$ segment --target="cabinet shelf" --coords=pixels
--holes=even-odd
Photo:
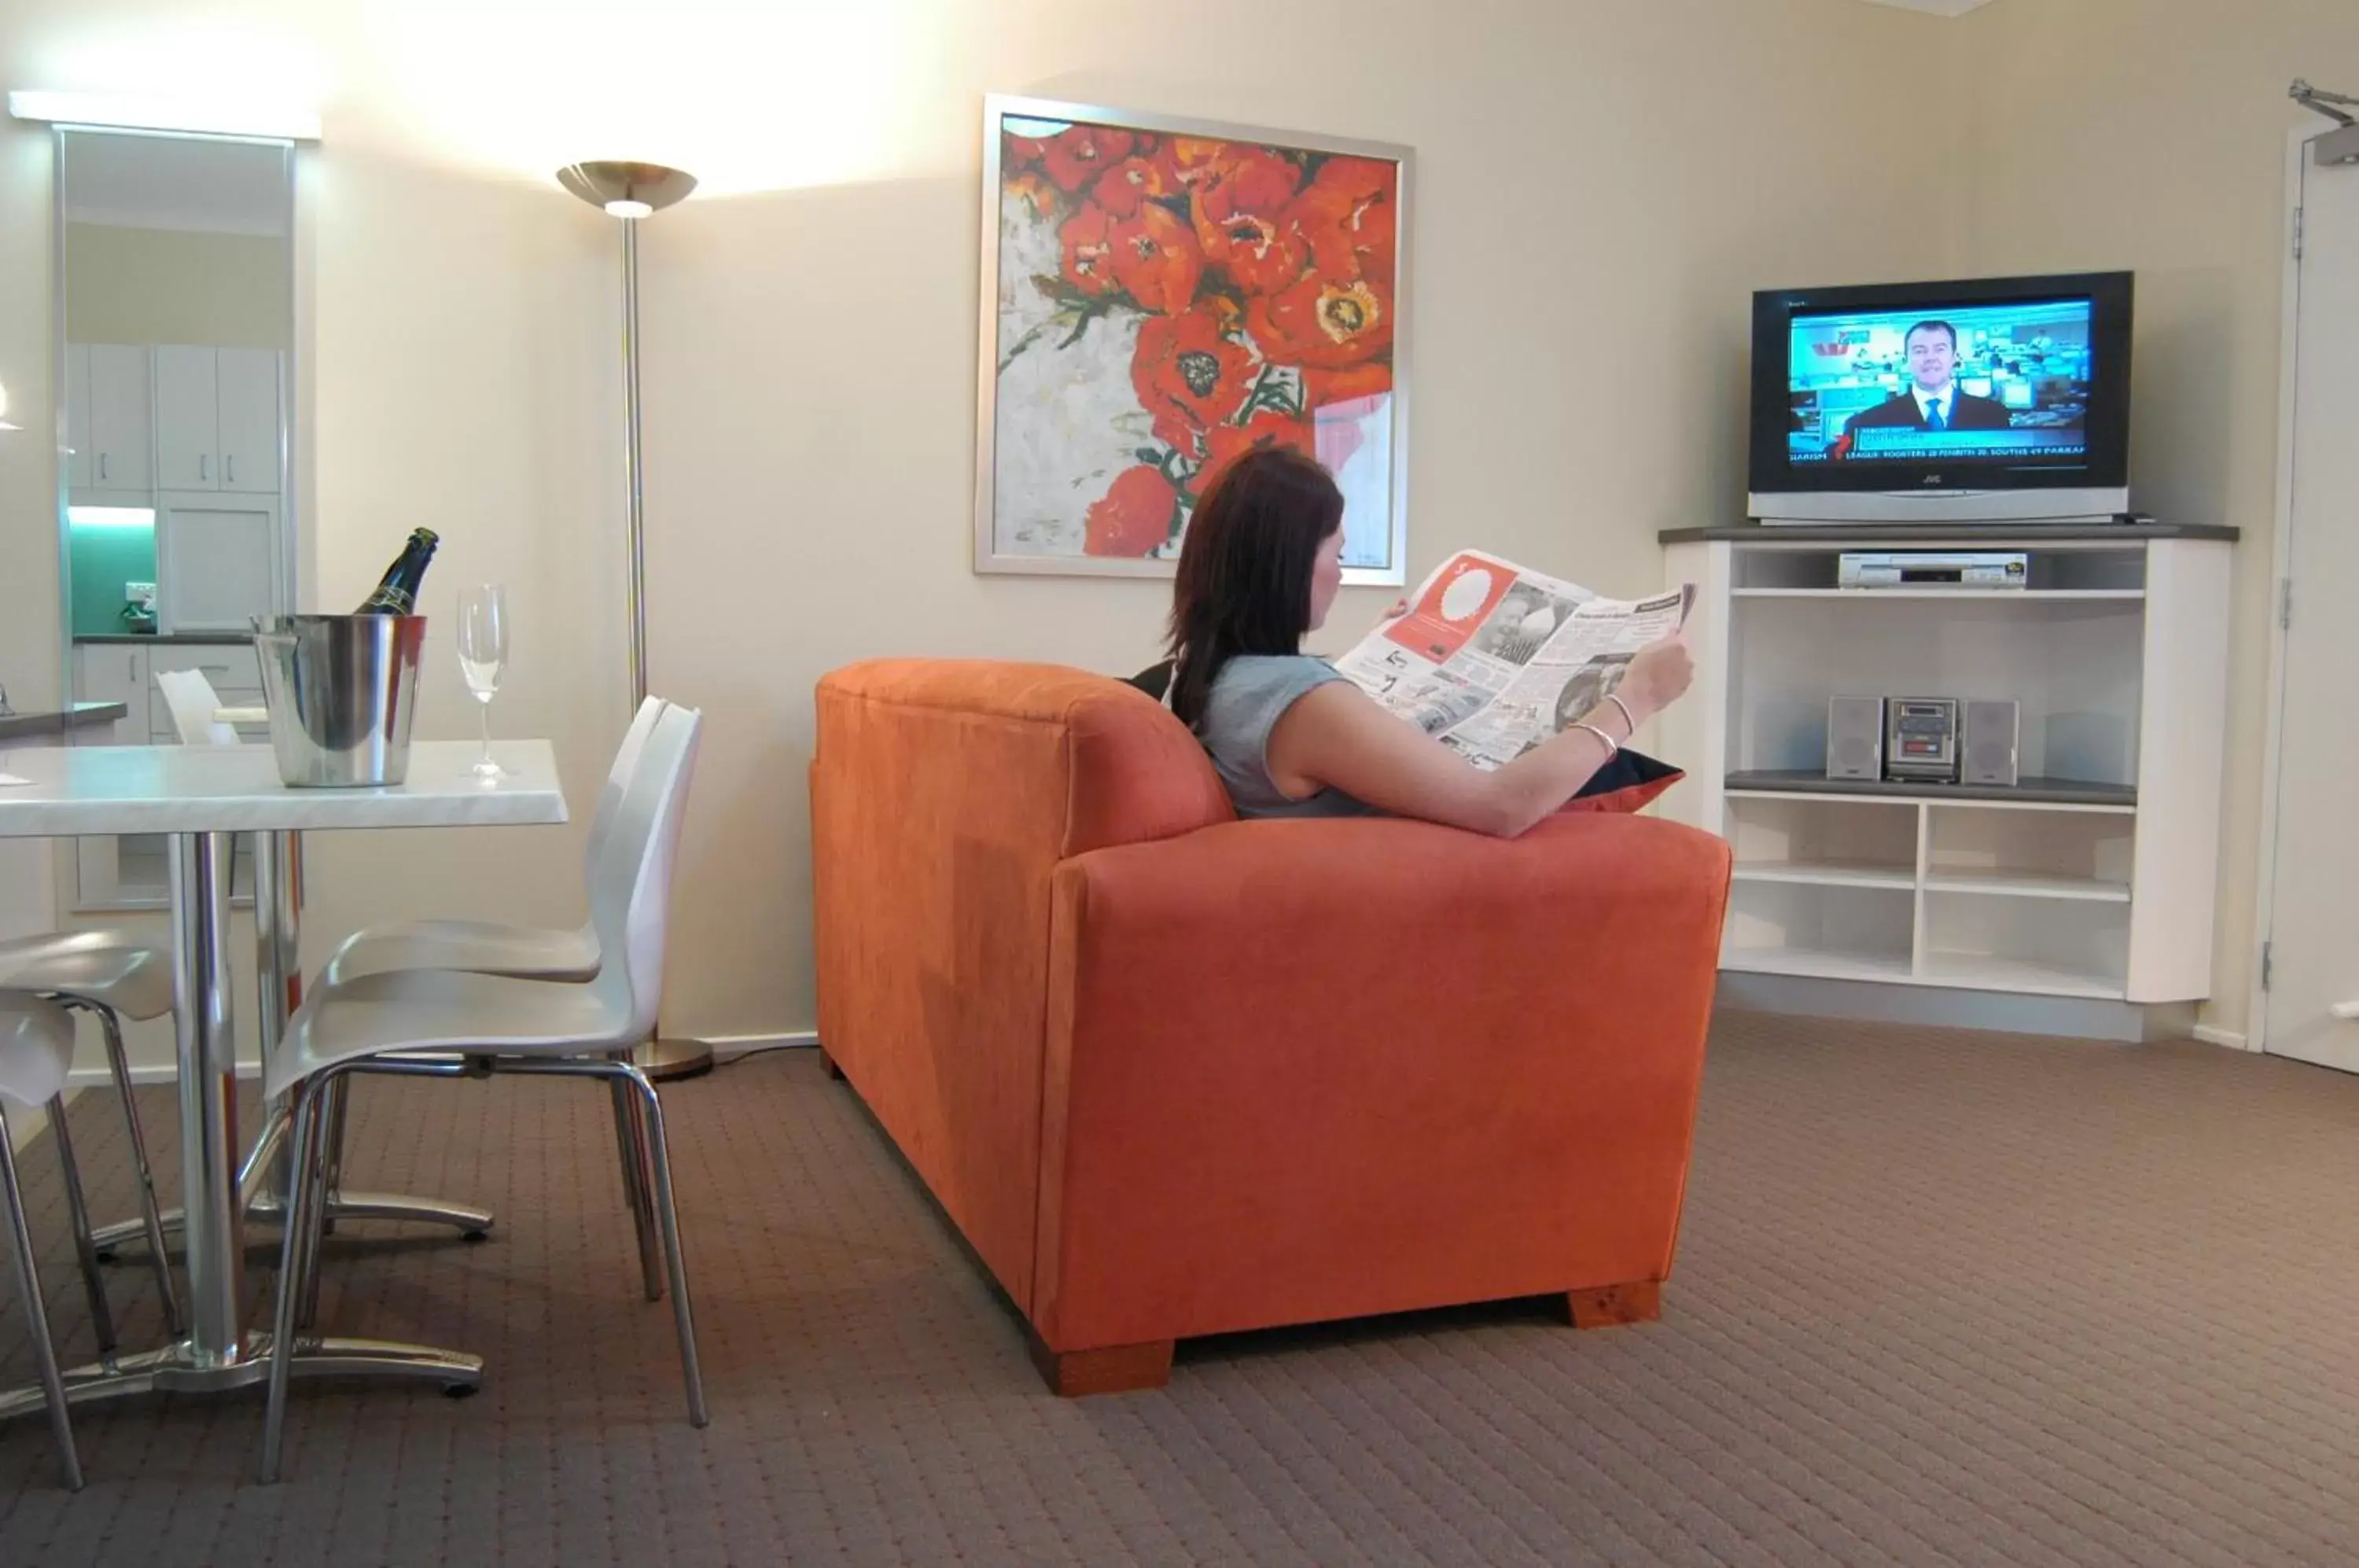
[[[1924,885],[1928,892],[2124,903],[2130,901],[2130,888],[2125,883],[2099,879],[2018,873],[1970,873],[1944,872],[1929,875]]]
[[[1724,949],[1721,967],[1733,971],[1836,979],[1907,983],[1912,978],[1910,961],[1907,955],[1790,947],[1768,948]]]
[[[1728,793],[1803,794],[1877,801],[1910,800],[1940,804],[1974,803],[2079,807],[2135,811],[2137,797],[2136,787],[2029,777],[2014,786],[1958,785],[1917,781],[1830,779],[1821,771],[1804,769],[1758,769],[1730,772],[1723,786]]]
[[[1913,868],[1864,861],[1794,862],[1763,861],[1736,863],[1732,875],[1738,881],[1865,887],[1909,889],[1916,884]]]
[[[2060,996],[2120,999],[2125,995],[2123,986],[2105,977],[2061,966],[2016,958],[1938,952],[1927,953],[1922,969],[1913,978],[1923,985]]]

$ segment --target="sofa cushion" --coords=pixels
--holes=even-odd
[[[1200,742],[1167,710],[1127,681],[1061,666],[1004,661],[908,659],[864,661],[830,673],[820,682],[820,702],[851,700],[874,708],[929,709],[979,724],[1013,724],[1061,733],[1066,747],[1060,855],[1073,855],[1108,845],[1165,838],[1235,818],[1234,808]],[[940,747],[940,731],[927,730],[927,746]]]

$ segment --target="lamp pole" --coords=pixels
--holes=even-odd
[[[620,161],[571,164],[557,173],[564,189],[621,221],[624,268],[624,347],[626,598],[629,621],[628,673],[633,713],[645,702],[648,688],[645,596],[643,469],[641,433],[637,228],[640,222],[685,198],[696,186],[692,175],[659,165]],[[701,1041],[664,1038],[658,1036],[634,1052],[633,1061],[651,1080],[677,1079],[709,1072],[714,1063],[710,1048]]]
[[[638,330],[637,217],[622,217],[625,292],[624,353],[625,365],[627,600],[630,626],[628,672],[633,710],[645,701],[647,691],[647,640],[644,593],[644,517]]]

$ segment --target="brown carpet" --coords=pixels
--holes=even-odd
[[[38,1418],[0,1429],[0,1564],[1027,1563],[2350,1563],[2359,1544],[2359,1079],[2193,1045],[2137,1048],[1730,1016],[1715,1035],[1680,1260],[1658,1324],[1578,1334],[1523,1304],[1185,1345],[1168,1391],[1067,1403],[1042,1391],[1007,1313],[852,1099],[803,1051],[756,1056],[667,1090],[714,1421],[700,1434],[685,1423],[668,1308],[641,1301],[601,1091],[545,1082],[362,1083],[353,1125],[354,1184],[468,1196],[500,1211],[495,1240],[471,1248],[435,1236],[331,1243],[321,1319],[330,1331],[451,1344],[488,1357],[488,1387],[471,1401],[387,1385],[298,1385],[287,1483],[255,1485],[259,1398],[147,1399],[78,1414],[90,1488],[62,1494]],[[47,1139],[25,1151],[55,1320],[77,1358],[89,1349]],[[102,1215],[131,1212],[113,1103],[88,1092],[73,1115]],[[139,1269],[111,1273],[132,1340],[157,1330]],[[14,1303],[0,1312],[0,1377],[32,1376]],[[171,1134],[161,1090],[146,1092],[160,1155]]]

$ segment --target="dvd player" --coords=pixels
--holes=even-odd
[[[1978,589],[2022,589],[2027,585],[2028,556],[2025,551],[1846,551],[1838,557],[1838,586],[1846,590],[1929,586]]]

